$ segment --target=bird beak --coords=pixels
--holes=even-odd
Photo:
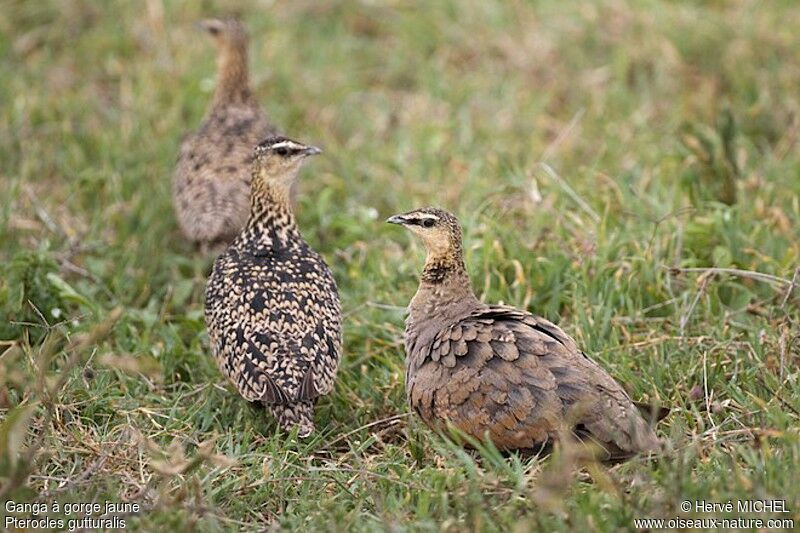
[[[403,225],[406,223],[406,219],[401,215],[394,215],[386,220],[386,223],[394,224]]]
[[[322,153],[321,149],[315,146],[307,146],[303,151],[303,155],[308,156],[317,155]]]

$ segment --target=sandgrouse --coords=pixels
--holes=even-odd
[[[254,146],[266,136],[277,133],[254,98],[249,85],[247,60],[248,36],[243,24],[235,19],[209,19],[198,24],[211,35],[217,47],[217,61],[218,77],[212,102],[198,131],[186,137],[181,146],[173,179],[172,191],[175,210],[180,227],[185,236],[205,249],[216,248],[218,244],[227,244],[237,235],[247,220],[249,208],[250,171]]]
[[[511,307],[483,304],[473,293],[463,259],[461,228],[457,219],[448,212],[435,208],[423,208],[389,218],[387,222],[402,225],[420,237],[427,253],[419,287],[409,306],[405,334],[407,396],[411,407],[429,427],[441,429],[449,422],[464,433],[480,441],[488,437],[498,449],[505,451],[541,449],[558,439],[560,430],[567,422],[576,436],[600,445],[606,451],[601,460],[621,460],[640,452],[659,450],[662,445],[650,426],[620,385],[598,365],[581,352],[575,342],[556,325],[542,318]]]
[[[342,339],[340,303],[336,283],[326,263],[301,237],[293,212],[290,196],[299,168],[306,157],[320,153],[319,149],[279,136],[271,136],[256,147],[251,196],[250,217],[245,227],[229,247],[216,261],[206,289],[205,315],[212,351],[221,370],[236,386],[244,399],[262,404],[271,411],[281,427],[290,431],[295,425],[301,438],[314,431],[313,415],[315,401],[332,390],[340,359]]]

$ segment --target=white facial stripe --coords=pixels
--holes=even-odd
[[[287,141],[282,141],[277,143],[270,146],[271,149],[285,148],[289,150],[301,150],[305,148],[305,146],[294,142],[289,140],[285,140]]]
[[[436,221],[440,220],[439,219],[439,217],[435,215],[427,213],[419,213],[418,215],[419,219],[423,220],[424,219],[428,219]]]

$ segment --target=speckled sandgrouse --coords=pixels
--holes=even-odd
[[[429,427],[442,428],[449,422],[469,436],[483,441],[487,436],[500,451],[537,450],[557,440],[561,428],[569,419],[575,435],[598,443],[607,453],[603,460],[620,460],[640,452],[659,450],[661,443],[637,407],[617,382],[579,349],[575,342],[556,325],[542,318],[511,307],[483,304],[473,293],[463,259],[461,228],[457,219],[448,212],[435,208],[423,208],[389,218],[388,222],[402,225],[420,237],[428,253],[418,290],[409,306],[405,335],[407,393],[410,405]]]
[[[319,149],[279,136],[271,136],[256,147],[251,196],[250,217],[245,227],[227,250],[216,261],[206,289],[205,315],[212,351],[222,371],[236,386],[245,399],[262,404],[269,409],[282,427],[288,430],[296,426],[301,437],[309,436],[314,430],[313,418],[315,401],[332,390],[340,358],[342,341],[340,305],[336,283],[326,263],[302,238],[295,219],[290,196],[299,168],[306,157],[320,153]]]
[[[255,99],[249,86],[247,56],[248,36],[242,23],[234,19],[208,19],[198,25],[211,35],[217,47],[217,61],[218,77],[212,102],[198,131],[186,137],[181,146],[173,179],[173,201],[180,228],[186,237],[206,249],[220,243],[229,243],[239,232],[247,220],[249,212],[249,192],[253,147],[267,136],[277,132]]]

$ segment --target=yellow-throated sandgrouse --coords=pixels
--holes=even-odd
[[[290,196],[299,168],[306,157],[320,153],[320,149],[274,135],[256,146],[251,197],[250,217],[245,227],[231,245],[216,261],[206,289],[205,315],[212,351],[222,371],[236,386],[245,399],[262,404],[272,412],[280,426],[288,430],[296,426],[302,438],[314,431],[313,417],[315,401],[332,390],[340,359],[342,338],[340,305],[336,283],[326,263],[301,237],[293,212]]]
[[[173,179],[173,201],[180,228],[187,238],[205,248],[220,243],[229,243],[239,232],[247,220],[249,212],[249,190],[253,148],[258,142],[276,131],[255,99],[249,85],[247,60],[248,36],[242,23],[234,19],[209,19],[198,24],[211,35],[217,47],[217,61],[218,77],[212,102],[199,129],[184,140],[181,146]]]
[[[448,212],[435,208],[423,208],[389,218],[388,222],[402,225],[420,237],[428,252],[419,287],[409,306],[405,334],[407,396],[411,407],[432,428],[444,428],[448,422],[471,437],[482,440],[488,437],[499,450],[536,450],[558,439],[560,430],[567,420],[577,436],[597,443],[606,451],[604,460],[619,460],[640,452],[660,450],[661,443],[622,387],[607,373],[580,350],[574,341],[556,325],[542,318],[511,307],[483,304],[473,293],[463,259],[461,228],[457,219]]]

